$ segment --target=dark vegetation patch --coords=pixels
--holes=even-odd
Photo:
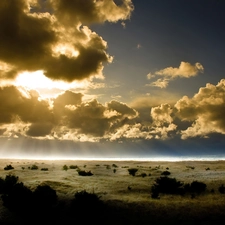
[[[6,165],[4,168],[4,170],[11,170],[15,168],[11,165]]]
[[[71,165],[70,164],[69,169],[78,169],[78,166],[76,165]]]
[[[166,194],[178,194],[180,195],[191,194],[192,198],[195,197],[196,194],[199,194],[198,195],[206,191],[206,187],[207,187],[205,183],[197,181],[194,181],[190,184],[184,184],[183,182],[175,180],[177,179],[175,178],[170,178],[166,176],[164,176],[156,179],[151,189],[152,192],[151,197],[154,198],[159,198],[159,194],[161,193]]]
[[[32,170],[38,170],[38,166],[37,165],[33,165],[29,168]]]
[[[130,175],[135,176],[135,175],[138,170],[137,168],[129,168],[128,171]]]
[[[79,170],[77,171],[79,175],[80,176],[91,176],[94,174],[90,171]]]

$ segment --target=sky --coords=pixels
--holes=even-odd
[[[221,157],[225,155],[225,69],[224,65],[225,53],[225,13],[225,0],[219,0],[70,0],[0,0],[0,157],[69,157],[157,157],[190,156],[199,157],[216,156]]]

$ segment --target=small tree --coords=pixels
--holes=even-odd
[[[182,182],[178,181],[174,178],[170,178],[166,176],[164,177],[156,178],[155,183],[152,188],[152,192],[153,190],[156,194],[158,191],[158,193],[175,194],[180,194],[182,189],[181,190],[181,186],[184,184]]]
[[[137,168],[129,168],[128,171],[130,175],[135,176],[135,175],[138,170]]]

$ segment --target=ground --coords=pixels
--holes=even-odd
[[[73,198],[76,192],[84,190],[88,192],[97,194],[106,205],[113,208],[112,219],[108,219],[106,224],[221,224],[225,218],[225,194],[221,194],[217,189],[223,184],[225,184],[225,161],[191,161],[169,162],[143,161],[70,161],[25,160],[7,159],[0,159],[0,173],[2,178],[9,174],[15,175],[19,177],[19,181],[23,183],[33,191],[39,185],[46,184],[55,189],[60,200],[68,201]],[[204,182],[207,186],[207,190],[202,194],[194,197],[188,194],[184,196],[174,195],[160,194],[160,199],[151,199],[151,188],[154,183],[156,178],[160,177],[163,171],[170,171],[169,177],[174,178],[185,183],[189,183],[196,181]],[[15,224],[14,215],[5,208],[1,201],[0,212],[0,218],[1,222],[13,221]],[[79,176],[76,169],[70,169],[70,165],[77,166],[80,170],[91,171],[94,176]],[[130,175],[128,171],[129,168],[137,168],[138,170],[134,176]],[[10,170],[4,170],[5,165],[12,165],[14,169]],[[31,169],[33,165],[37,165],[37,169]],[[63,165],[67,165],[68,170],[63,169]],[[101,224],[100,217],[98,223]]]

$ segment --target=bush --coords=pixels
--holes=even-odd
[[[41,168],[41,171],[48,171],[48,168]]]
[[[138,170],[137,168],[132,168],[128,169],[129,174],[133,176],[135,176],[135,175]]]
[[[115,169],[113,169],[113,173],[116,173],[117,170]]]
[[[117,168],[118,166],[116,164],[112,164],[112,167]]]
[[[12,189],[15,184],[16,186],[16,184],[18,181],[18,177],[14,175],[6,175],[5,179],[3,183],[3,189],[2,193],[6,194],[10,192]]]
[[[221,194],[225,194],[225,188],[223,184],[222,184],[218,189]]]
[[[155,183],[152,187],[152,192],[157,193],[158,191],[158,193],[175,194],[181,194],[182,192],[181,185],[182,187],[183,183],[179,181],[178,181],[174,178],[169,178],[165,176],[165,177],[156,178]]]
[[[32,165],[30,169],[33,170],[38,170],[38,166],[36,165]]]
[[[199,194],[205,191],[206,189],[206,184],[202,182],[194,181],[193,181],[190,186],[191,190],[191,192],[193,192]]]
[[[11,166],[13,165],[6,165],[8,166],[4,167],[4,170],[11,170],[15,168]]]
[[[3,205],[9,209],[9,210],[19,212],[21,213],[26,211],[26,214],[30,209],[30,207],[32,203],[32,191],[28,188],[21,182],[22,183],[17,183],[14,185],[13,186],[7,194],[6,193],[2,195]]]
[[[70,165],[69,168],[72,169],[77,169],[79,167],[76,165]]]
[[[78,170],[78,174],[81,176],[91,176],[94,175],[90,172],[92,171],[85,172],[87,171]]]
[[[147,176],[147,174],[145,173],[141,173],[141,175],[143,178]]]
[[[110,165],[106,165],[106,169],[111,169],[111,166]]]
[[[36,204],[42,207],[49,207],[53,205],[57,202],[57,198],[56,191],[49,186],[50,185],[38,185],[33,194],[34,194],[34,200]]]
[[[71,208],[73,215],[75,211],[77,217],[87,218],[87,216],[92,219],[94,218],[92,217],[97,217],[101,216],[102,218],[103,208],[103,204],[99,196],[94,193],[89,193],[84,190],[85,191],[76,192],[74,196],[75,197],[72,201],[71,204]]]
[[[160,174],[166,176],[167,176],[171,174],[169,171],[164,171]]]
[[[62,169],[66,171],[68,170],[68,166],[66,165],[64,165]]]

